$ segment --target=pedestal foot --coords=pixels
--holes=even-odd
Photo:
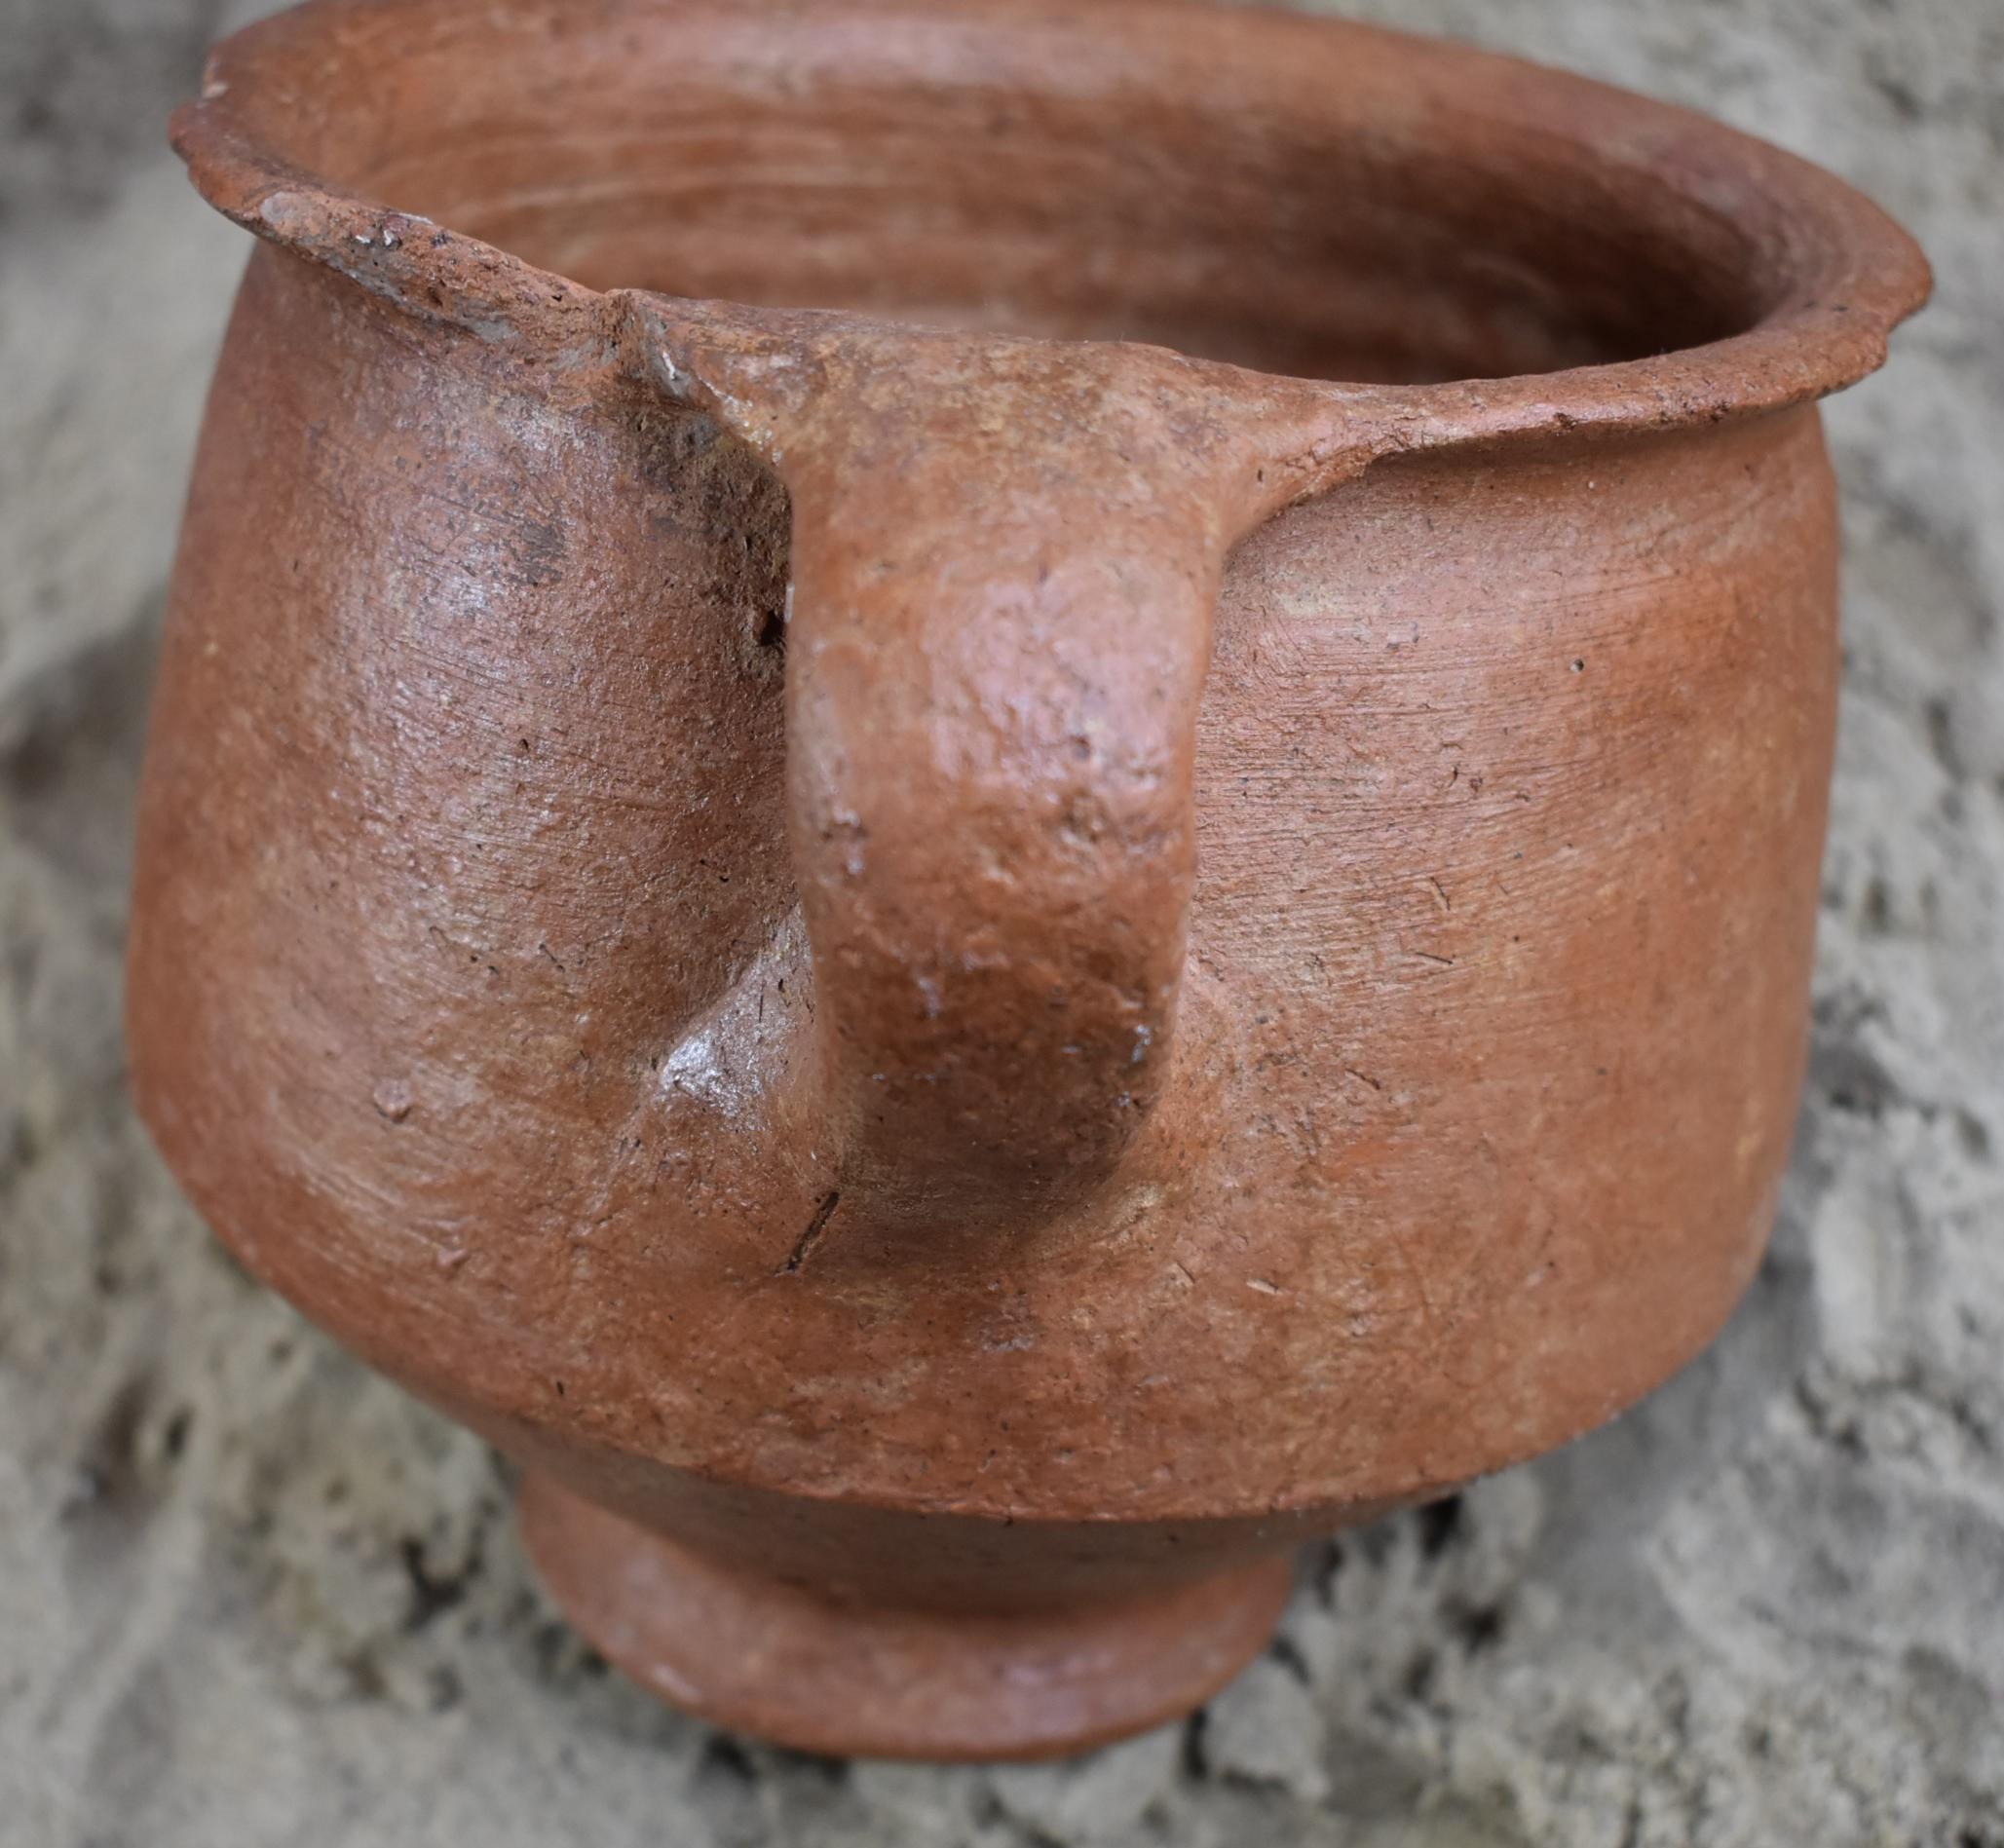
[[[519,1513],[528,1549],[548,1590],[581,1631],[617,1666],[672,1704],[716,1724],[825,1754],[953,1760],[1023,1759],[1071,1754],[1150,1728],[1191,1711],[1222,1686],[1266,1643],[1290,1589],[1290,1562],[1277,1558],[1139,1600],[1024,1615],[968,1615],[836,1603],[693,1553],[534,1476],[523,1485]]]

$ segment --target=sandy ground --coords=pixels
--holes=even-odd
[[[2004,1848],[2004,15],[1991,0],[1704,0],[1634,10],[1598,0],[1378,0],[1361,10],[1542,57],[1705,107],[1836,167],[1917,229],[1940,269],[1939,304],[1900,339],[1897,365],[1831,411],[1848,520],[1847,673],[1808,1097],[1773,1255],[1718,1347],[1639,1413],[1570,1451],[1345,1540],[1307,1566],[1278,1645],[1197,1721],[1064,1767],[980,1773],[813,1762],[717,1735],[628,1689],[568,1633],[528,1577],[490,1455],[361,1371],[232,1267],[178,1199],[130,1114],[117,1029],[127,840],[153,641],[198,403],[245,245],[187,192],[159,139],[165,109],[194,82],[202,41],[246,11],[215,0],[0,0],[0,1840],[14,1848],[393,1848],[401,1844],[1434,1844],[1441,1848],[1908,1843]]]

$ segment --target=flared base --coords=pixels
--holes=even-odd
[[[582,1632],[617,1666],[672,1704],[712,1722],[796,1749],[828,1754],[948,1760],[1024,1759],[1067,1754],[1149,1728],[1190,1712],[1225,1684],[1268,1640],[1292,1582],[1289,1560],[1272,1559],[1142,1600],[1025,1615],[959,1614],[830,1603],[775,1579],[720,1565],[533,1475],[522,1486],[519,1513],[527,1547],[548,1589]]]

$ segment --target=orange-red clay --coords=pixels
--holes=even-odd
[[[1868,372],[1927,283],[1911,242],[1830,176],[1697,117],[1522,63],[1347,24],[1138,0],[1058,9],[1039,0],[320,0],[231,38],[174,134],[208,200],[259,236],[212,393],[177,569],[143,797],[129,996],[133,1076],[146,1119],[192,1198],[246,1263],[359,1353],[522,1462],[527,1538],[553,1593],[611,1657],[690,1711],[816,1751],[999,1758],[1077,1750],[1188,1710],[1263,1644],[1296,1542],[1561,1444],[1652,1388],[1715,1334],[1757,1263],[1785,1162],[1800,1072],[1835,689],[1834,491],[1814,400]]]

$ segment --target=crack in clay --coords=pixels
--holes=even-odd
[[[820,1240],[840,1201],[840,1190],[831,1190],[821,1198],[813,1214],[786,1261],[774,1274],[780,1276],[797,1275]]]

